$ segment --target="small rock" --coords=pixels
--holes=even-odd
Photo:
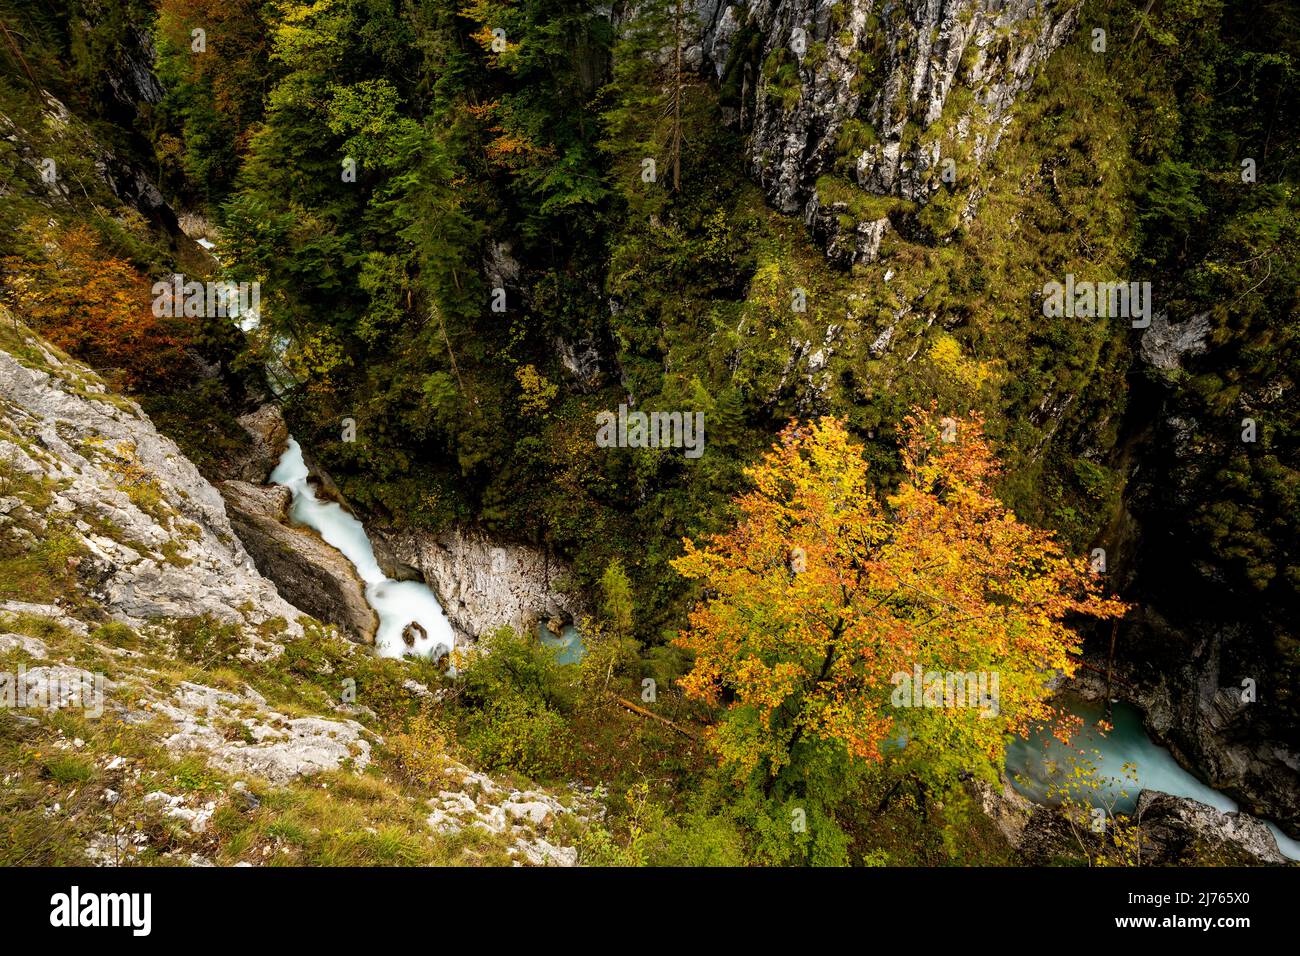
[[[514,819],[521,820],[526,820],[536,826],[543,825],[552,814],[552,809],[547,803],[540,801],[529,801],[525,802],[507,802],[503,804],[503,808],[508,815]]]
[[[427,640],[427,633],[423,626],[414,621],[407,624],[402,633],[403,640],[407,647],[415,647],[418,641]]]
[[[15,649],[21,649],[30,656],[37,659],[46,659],[48,652],[48,646],[38,639],[17,634],[0,634],[0,653],[5,653]]]

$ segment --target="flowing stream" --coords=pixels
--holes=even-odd
[[[555,649],[557,662],[561,664],[575,664],[581,661],[585,653],[585,646],[577,629],[573,624],[567,624],[562,627],[559,636],[553,633],[545,622],[538,624],[538,636],[543,645]]]
[[[1071,756],[1090,761],[1095,767],[1095,777],[1102,785],[1092,802],[1125,813],[1132,812],[1141,789],[1156,790],[1199,801],[1224,812],[1238,811],[1238,805],[1182,768],[1167,750],[1153,742],[1145,732],[1139,711],[1121,701],[1112,706],[1110,733],[1102,733],[1097,725],[1104,715],[1101,703],[1071,698],[1066,707],[1083,719],[1083,726],[1067,746],[1043,730],[1009,744],[1005,765],[1017,791],[1039,803],[1052,803],[1051,786],[1060,784],[1074,766]],[[440,656],[454,649],[454,632],[435,595],[423,582],[391,580],[381,571],[362,523],[337,502],[317,498],[300,446],[292,437],[269,480],[289,489],[292,498],[289,514],[293,522],[312,528],[351,562],[365,585],[365,597],[380,619],[375,641],[378,654],[396,658],[407,654]],[[543,624],[538,628],[542,642],[556,649],[561,663],[575,663],[585,650],[580,636],[571,625],[555,636]],[[1282,853],[1289,859],[1300,860],[1300,842],[1289,837],[1270,821],[1265,821]],[[424,631],[408,646],[402,634],[413,623]],[[1133,764],[1136,780],[1123,768]]]
[[[319,499],[308,479],[309,472],[303,458],[301,446],[290,437],[286,449],[270,477],[271,482],[289,489],[292,496],[289,514],[292,521],[316,530],[324,541],[339,551],[352,563],[365,586],[366,599],[378,616],[379,624],[375,640],[376,651],[382,656],[397,657],[405,655],[440,656],[451,653],[455,642],[453,630],[433,592],[422,582],[392,580],[385,575],[377,563],[372,546],[360,521],[337,502]],[[403,631],[411,624],[419,625],[425,635],[416,634],[413,646],[404,642]]]
[[[1038,803],[1052,803],[1049,788],[1061,785],[1074,767],[1074,759],[1089,761],[1095,768],[1094,778],[1103,785],[1092,802],[1097,806],[1112,806],[1116,812],[1129,813],[1135,808],[1139,791],[1149,789],[1192,799],[1226,813],[1240,810],[1236,802],[1199,780],[1178,764],[1170,752],[1150,739],[1144,728],[1139,710],[1120,701],[1113,704],[1110,720],[1114,729],[1103,735],[1097,724],[1104,716],[1103,704],[1070,697],[1065,708],[1083,719],[1083,726],[1067,746],[1042,729],[1026,739],[1016,738],[1007,749],[1006,767],[1017,792]],[[1263,821],[1273,834],[1280,851],[1289,859],[1300,860],[1300,843],[1286,835],[1271,821]],[[1124,764],[1133,764],[1136,780],[1124,770]]]

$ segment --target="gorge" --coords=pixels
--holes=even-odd
[[[381,571],[363,525],[337,502],[320,500],[308,480],[308,470],[297,442],[289,436],[284,454],[269,477],[270,482],[289,488],[293,497],[288,517],[319,532],[326,543],[340,551],[354,567],[365,585],[366,598],[378,616],[379,624],[374,639],[375,651],[383,656],[398,657],[408,654],[437,658],[451,655],[456,646],[452,628],[435,595],[420,581],[392,581]]]
[[[3,667],[55,686],[61,668],[100,672],[128,748],[68,712],[0,712],[0,771],[16,782],[0,859],[186,862],[755,865],[1127,864],[1189,866],[1294,860],[1300,832],[1299,458],[1300,24],[1286,3],[1119,0],[656,0],[600,6],[579,0],[0,1],[0,657]],[[1115,728],[1090,776],[1110,823],[1083,834],[1045,787],[1046,737],[1020,738],[1059,705],[1097,722],[1096,701],[1113,701]],[[891,704],[889,673],[982,675],[997,707]],[[130,850],[67,792],[98,802],[114,791],[145,841]],[[1119,801],[1106,779],[1135,757],[1140,790]]]

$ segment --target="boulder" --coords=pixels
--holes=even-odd
[[[267,404],[237,419],[250,438],[250,443],[244,455],[230,466],[231,478],[256,484],[264,484],[287,446],[289,431],[278,406]]]
[[[225,481],[219,485],[233,528],[261,574],[274,581],[283,596],[297,607],[322,621],[341,627],[354,641],[372,644],[379,621],[366,599],[364,586],[349,561],[310,529],[289,524],[287,516],[291,493],[282,486],[254,485],[240,481]]]
[[[1137,846],[1137,860],[1141,866],[1180,866],[1286,864],[1268,827],[1260,820],[1238,812],[1225,813],[1196,801],[1157,791],[1142,790],[1130,820],[1139,820],[1140,842]],[[1027,865],[1056,865],[1077,860],[1084,855],[1094,858],[1116,852],[1104,832],[1094,832],[1090,820],[1079,815],[1081,811],[1035,805],[1014,844]],[[1077,815],[1071,826],[1070,813]]]
[[[1212,861],[1238,865],[1256,863],[1283,864],[1287,862],[1268,827],[1258,819],[1238,812],[1222,812],[1197,801],[1145,789],[1139,795],[1136,814],[1140,817],[1143,842],[1143,863],[1185,864]]]
[[[580,619],[585,609],[577,599],[559,590],[558,583],[568,576],[568,565],[544,551],[527,545],[497,542],[477,532],[454,529],[436,535],[421,531],[388,532],[372,526],[368,531],[377,556],[415,568],[437,596],[459,639],[471,641],[504,625],[523,633],[531,632],[538,620],[576,621]],[[380,565],[390,575],[383,558]]]
[[[19,648],[31,657],[38,659],[45,659],[48,655],[48,647],[42,640],[18,634],[0,634],[0,654],[4,654]]]
[[[402,633],[403,640],[407,647],[415,647],[418,642],[427,638],[427,633],[423,626],[413,620],[405,626]]]

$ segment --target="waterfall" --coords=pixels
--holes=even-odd
[[[362,523],[338,503],[318,498],[308,479],[309,473],[299,444],[290,436],[285,451],[270,476],[270,482],[288,488],[292,497],[289,515],[293,522],[310,527],[351,562],[365,586],[366,599],[380,620],[375,640],[376,651],[382,656],[399,657],[407,654],[438,657],[451,652],[455,643],[454,632],[436,597],[425,583],[413,581],[396,581],[387,577],[379,566]],[[417,624],[425,633],[409,646],[402,634],[409,624]]]

